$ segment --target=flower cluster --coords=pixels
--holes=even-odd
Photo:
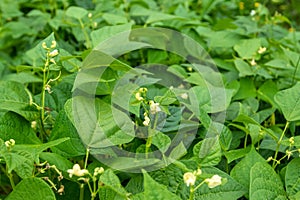
[[[196,170],[198,171],[191,172],[187,172],[183,175],[183,179],[186,184],[188,187],[196,185],[195,184],[197,176],[200,176],[202,173],[201,169]]]
[[[15,144],[15,140],[13,139],[9,139],[11,140],[5,141],[5,146],[8,148],[12,148]]]
[[[188,187],[194,186],[197,179],[197,176],[199,176],[203,173],[202,172],[199,168],[197,171],[191,172],[187,172],[183,175],[183,179],[185,183]],[[214,188],[222,184],[222,177],[216,174],[217,175],[214,175],[210,178],[205,178],[195,189],[199,188],[203,183],[205,183],[207,184],[209,188]]]

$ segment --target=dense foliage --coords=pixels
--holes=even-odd
[[[253,200],[276,199],[300,199],[300,68],[300,33],[297,29],[300,5],[298,1],[206,0],[193,1],[179,0],[122,0],[109,1],[103,0],[84,1],[76,0],[15,0],[0,0],[0,199],[115,199],[189,199],[222,200],[249,199]],[[141,40],[134,45],[151,44],[163,47],[135,49],[127,46],[130,51],[122,53],[124,40],[116,39],[130,33]],[[100,54],[102,47],[109,52],[111,46],[123,54],[109,57]],[[204,66],[210,66],[207,71],[197,71]],[[164,30],[164,35],[157,34],[156,30]],[[172,45],[172,51],[168,51],[167,45]],[[145,30],[142,34],[133,30]]]

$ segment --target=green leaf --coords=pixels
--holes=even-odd
[[[26,52],[24,58],[25,62],[26,62],[34,68],[38,68],[41,69],[41,68],[45,63],[43,62],[45,62],[44,58],[46,57],[46,53],[47,51],[42,47],[42,43],[45,42],[47,47],[50,47],[52,42],[53,41],[55,40],[54,33],[51,33],[48,37],[38,43],[35,47],[31,49]]]
[[[155,181],[148,175],[146,171],[143,170],[144,180],[144,199],[151,200],[164,200],[169,199],[176,200],[180,200],[180,198],[176,195],[175,194],[170,192],[166,187],[166,186],[160,184]]]
[[[77,18],[75,19],[81,20],[84,16],[88,14],[88,11],[85,9],[80,7],[73,6],[69,7],[66,11],[66,15],[70,17]]]
[[[37,113],[36,109],[29,108],[30,103],[30,99],[29,92],[27,92],[25,87],[20,83],[7,81],[0,81],[0,95],[1,93],[0,100],[0,109],[2,110],[6,110],[15,112],[19,114],[28,120],[35,120],[38,115],[38,111]]]
[[[223,150],[229,150],[231,144],[232,138],[232,133],[228,127],[224,126],[223,127],[223,128],[219,136],[219,138],[220,144]]]
[[[200,165],[205,167],[208,166],[213,166],[218,164],[221,160],[222,153],[221,152],[221,147],[220,145],[218,136],[215,137],[207,138],[206,138],[195,145],[193,149],[194,155],[198,161]]]
[[[34,158],[29,152],[20,150],[16,150],[15,146],[14,145],[13,150],[9,151],[2,151],[2,155],[4,159],[7,166],[8,172],[9,173],[10,173],[14,170],[20,177],[24,179],[25,178],[31,177],[33,172],[34,166],[33,167],[34,162]]]
[[[54,153],[47,152],[44,152],[40,153],[40,158],[45,161],[47,161],[50,165],[54,165],[60,170],[62,170],[66,172],[67,170],[72,168],[73,167],[73,163],[64,157],[58,154]]]
[[[271,166],[265,162],[258,162],[251,168],[250,177],[250,188],[249,195],[250,199],[261,200],[265,200],[266,196],[270,199],[282,200],[287,199],[286,196],[280,177],[279,177]]]
[[[248,63],[241,59],[235,59],[234,62],[235,66],[239,72],[239,76],[242,77],[254,75],[253,69]]]
[[[241,41],[237,44],[234,47],[234,49],[239,55],[242,59],[250,59],[254,57],[255,57],[257,51],[261,45],[261,40],[259,39],[246,39]]]
[[[105,26],[97,30],[91,32],[91,37],[93,46],[96,47],[102,42],[118,34],[123,32],[128,31],[128,35],[130,34],[129,30],[131,30],[132,23],[128,23],[126,24],[111,26]]]
[[[15,113],[11,112],[7,112],[2,116],[0,116],[0,138],[5,141],[9,140],[10,139],[14,139],[17,145],[18,144],[36,144],[41,143],[41,142],[31,127],[29,122],[22,117]]]
[[[183,17],[167,14],[160,12],[149,10],[144,8],[140,6],[132,6],[131,10],[131,14],[134,16],[148,16],[148,18],[146,22],[146,24],[152,24],[150,23],[166,20],[185,19]]]
[[[257,163],[266,162],[265,159],[260,156],[261,155],[257,153],[253,147],[250,152],[237,164],[235,165],[231,171],[230,175],[237,181],[242,184],[245,188],[250,189],[250,173],[252,166],[253,166]]]
[[[202,168],[202,172],[206,174],[210,174],[212,175],[216,174],[222,177],[227,179],[227,182],[223,185],[218,186],[214,188],[208,188],[207,184],[205,184],[198,189],[195,193],[195,199],[200,200],[225,200],[223,199],[230,200],[234,200],[238,199],[243,196],[246,192],[247,191],[244,187],[231,177],[227,174],[218,169],[213,167],[208,167],[210,168]]]
[[[219,31],[212,33],[210,36],[210,44],[211,48],[219,47],[223,48],[232,47],[236,44],[241,40],[242,36],[236,33],[229,31]],[[222,40],[219,39],[222,38]]]
[[[102,16],[103,19],[109,24],[113,25],[122,24],[126,24],[128,21],[126,17],[124,16],[108,13],[104,13]]]
[[[233,161],[243,157],[249,152],[251,148],[249,147],[251,146],[246,147],[248,148],[236,149],[226,152],[224,152],[225,157],[227,158],[227,162],[230,163]]]
[[[265,101],[270,103],[272,106],[277,107],[275,102],[274,99],[275,94],[279,91],[278,90],[277,86],[275,82],[271,80],[269,80],[267,81],[261,85],[257,92],[258,96]]]
[[[52,190],[48,184],[44,181],[39,178],[29,178],[22,180],[14,189],[9,195],[6,199],[7,200],[22,200],[26,199],[31,200],[39,199],[48,200],[54,200],[56,199],[54,194]]]
[[[45,143],[40,144],[26,145],[15,145],[13,149],[21,152],[26,151],[24,152],[29,152],[33,157],[35,162],[38,163],[39,163],[39,154],[43,152],[45,150],[52,147],[64,142],[70,139],[68,138],[61,138],[59,139]]]
[[[190,99],[191,103],[194,107],[195,108],[191,110],[196,110],[196,107],[200,108],[207,112],[208,113],[213,113],[223,111],[229,106],[233,94],[233,90],[231,90],[223,88],[215,87],[207,83],[207,87],[197,86],[192,87],[189,91],[188,95]]]
[[[277,92],[274,98],[279,107],[282,111],[284,116],[287,121],[295,121],[300,120],[300,92],[299,94],[300,88],[300,83],[297,83],[296,85],[291,88]]]
[[[184,173],[181,168],[177,167],[179,166],[177,165],[172,164],[167,167],[160,170],[154,171],[149,173],[154,180],[155,181],[160,184],[167,186],[167,189],[171,192],[177,195],[183,199],[188,199],[189,195],[189,190],[183,180],[183,175]],[[180,163],[180,164],[184,165],[181,163]]]
[[[126,197],[127,192],[126,191],[122,186],[120,181],[118,177],[114,173],[111,169],[106,169],[102,175],[101,174],[100,180],[104,185],[118,194]]]
[[[168,150],[169,146],[171,143],[171,139],[166,135],[160,132],[156,133],[152,138],[152,144],[156,146],[160,151],[164,153],[164,152]]]
[[[234,100],[245,99],[251,97],[256,97],[256,87],[255,87],[253,79],[249,78],[241,78],[240,81],[240,87],[238,91],[233,98]]]
[[[67,116],[65,111],[63,109],[59,114],[57,118],[50,136],[49,141],[53,141],[57,139],[68,137],[71,138],[67,141],[66,141],[62,144],[57,145],[51,148],[53,152],[61,155],[65,157],[74,157],[82,155],[85,155],[86,151],[85,147],[82,143],[80,138],[75,128]]]
[[[95,99],[95,100],[84,97],[79,97],[79,96],[67,101],[66,106],[66,112],[69,118],[73,123],[77,129],[79,135],[83,143],[88,146],[92,148],[102,148],[127,143],[133,139],[135,134],[134,127],[131,120],[127,114],[115,108],[111,105],[99,99]]]
[[[8,81],[12,81],[22,83],[20,84],[33,83],[37,83],[42,82],[42,79],[38,77],[32,73],[28,72],[19,72],[21,73],[17,73],[9,74],[5,76],[4,76],[2,80]]]
[[[289,197],[295,195],[300,192],[300,167],[299,169],[300,163],[300,158],[296,158],[289,162],[286,168],[285,179],[285,185],[287,194]]]

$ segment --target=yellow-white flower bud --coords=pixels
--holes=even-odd
[[[260,47],[258,51],[259,54],[263,54],[266,50],[266,47]]]
[[[138,91],[135,95],[136,100],[141,101],[145,100],[143,99],[145,98],[141,97],[141,93],[139,92]]]
[[[44,49],[48,49],[47,44],[46,46],[46,42],[44,42],[43,41],[42,46]]]
[[[58,55],[59,53],[57,49],[54,50],[49,53],[49,55],[50,57],[54,57]]]
[[[50,47],[52,48],[52,49],[56,47],[57,44],[55,40],[53,40]]]
[[[147,114],[148,113],[144,113],[144,118],[143,125],[145,126],[149,126],[150,122],[150,119]]]

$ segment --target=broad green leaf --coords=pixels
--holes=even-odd
[[[210,47],[212,48],[219,47],[224,48],[228,47],[232,47],[236,44],[241,41],[242,36],[236,33],[229,31],[218,31],[211,34],[210,35]],[[219,39],[222,38],[222,40]]]
[[[252,143],[253,145],[257,143],[260,139],[262,139],[263,136],[260,135],[261,127],[257,125],[253,124],[249,124],[249,131],[251,138]]]
[[[4,81],[0,81],[0,109],[2,110],[6,110],[15,112],[19,114],[28,120],[34,120],[37,118],[38,114],[37,110],[29,106],[30,105],[30,101],[32,97],[29,94],[23,84],[16,82]]]
[[[288,61],[281,59],[274,59],[264,64],[267,66],[278,69],[282,69],[286,70],[289,69],[293,69],[293,67],[289,65]]]
[[[128,21],[126,17],[124,16],[108,13],[104,13],[102,16],[105,21],[109,24],[113,25],[122,24],[126,24]]]
[[[134,127],[131,120],[127,114],[115,108],[111,105],[99,99],[95,99],[95,100],[84,97],[80,97],[78,96],[66,102],[66,111],[69,118],[73,123],[77,129],[79,135],[83,143],[84,144],[92,148],[102,148],[127,143],[133,139],[135,134]]]
[[[198,161],[200,165],[205,167],[208,166],[213,166],[218,164],[221,160],[222,153],[221,152],[221,147],[220,145],[218,136],[215,137],[207,138],[206,138],[194,146],[193,151],[195,157]]]
[[[245,99],[251,97],[256,97],[256,87],[255,87],[253,79],[247,78],[241,78],[240,81],[240,87],[238,91],[233,98],[235,100]]]
[[[188,77],[188,75],[184,68],[182,66],[178,65],[174,64],[176,65],[170,65],[172,66],[168,67],[167,71],[172,73],[181,78],[183,78],[183,79]]]
[[[97,30],[91,32],[91,37],[93,45],[93,47],[97,47],[100,43],[122,32],[128,31],[128,32],[128,36],[130,32],[129,31],[130,30],[132,25],[131,23],[129,23],[125,24],[112,26],[105,26]]]
[[[66,15],[70,17],[77,18],[75,19],[81,20],[84,16],[88,14],[88,11],[85,9],[81,7],[72,6],[70,7],[66,10]]]
[[[251,148],[250,147],[249,145],[247,148],[237,149],[231,150],[227,152],[224,152],[225,157],[227,158],[227,162],[230,163],[233,161],[243,157],[249,152]]]
[[[237,181],[243,185],[243,186],[249,190],[250,188],[250,172],[252,167],[257,163],[262,163],[266,162],[264,158],[260,157],[262,156],[256,152],[254,148],[252,148],[250,152],[238,163],[235,165],[231,171],[230,175]]]
[[[219,138],[220,144],[223,150],[228,150],[230,147],[233,135],[232,137],[232,133],[228,127],[224,126],[223,127],[223,128],[219,136]]]
[[[164,152],[168,150],[169,146],[171,143],[171,139],[166,135],[160,132],[156,133],[152,138],[152,144],[156,146],[160,151],[164,153]]]
[[[300,167],[299,169],[300,163],[300,158],[296,158],[289,162],[286,168],[285,179],[285,186],[287,194],[289,197],[295,195],[300,192]]]
[[[34,161],[37,163],[39,163],[39,154],[43,152],[45,150],[52,147],[64,142],[70,139],[68,138],[61,138],[59,139],[45,143],[39,144],[26,145],[20,144],[22,145],[16,145],[14,146],[14,150],[22,152],[26,152],[30,153],[33,157]]]
[[[277,86],[275,82],[271,80],[269,80],[262,84],[257,91],[258,96],[265,101],[269,103],[273,106],[276,106],[274,99],[275,94],[278,92]]]
[[[51,165],[55,165],[58,169],[66,172],[68,169],[72,169],[73,165],[73,163],[71,161],[60,155],[55,153],[46,152],[42,152],[41,154],[40,152],[40,158],[45,161],[46,161]]]
[[[195,86],[190,89],[188,95],[190,99],[192,105],[202,109],[208,113],[213,113],[223,111],[229,106],[233,94],[233,90],[231,90],[223,88],[215,87],[207,83],[206,87],[199,86]],[[193,109],[191,110],[195,110],[197,109]]]
[[[26,178],[19,183],[9,195],[6,199],[7,200],[25,200],[23,199],[34,200],[40,199],[47,200],[54,200],[56,199],[54,193],[51,188],[46,182],[39,178]]]
[[[200,200],[225,200],[223,199],[230,200],[234,200],[238,199],[243,196],[246,192],[247,190],[239,183],[227,174],[220,170],[216,168],[212,167],[208,167],[206,168],[202,168],[202,172],[206,174],[210,174],[212,175],[217,174],[223,178],[227,178],[227,182],[223,185],[218,186],[214,188],[208,188],[207,184],[205,184],[198,189],[195,193],[195,199]]]
[[[41,142],[34,131],[31,127],[29,122],[22,117],[15,113],[11,112],[7,112],[2,116],[0,116],[0,138],[5,141],[6,141],[10,139],[14,139],[17,145],[18,144],[36,144],[41,143]]]
[[[165,186],[158,183],[151,178],[152,177],[148,175],[146,171],[143,170],[144,178],[144,199],[153,200],[164,200],[169,199],[176,200],[180,200],[180,198],[176,195],[168,190]]]
[[[253,69],[248,63],[241,59],[235,59],[234,63],[235,65],[235,66],[239,72],[239,76],[242,77],[254,75],[254,73]]]
[[[52,42],[53,41],[55,40],[54,33],[51,33],[48,37],[41,41],[33,48],[29,50],[25,53],[24,59],[26,63],[30,64],[33,68],[37,68],[41,69],[44,65],[46,54],[47,51],[42,47],[42,43],[45,42],[47,47],[50,47]]]
[[[114,173],[111,169],[106,169],[102,175],[101,174],[100,180],[105,186],[112,190],[116,193],[122,196],[126,197],[127,192],[126,191],[122,186],[120,181],[118,177]]]
[[[250,177],[250,186],[249,197],[250,199],[261,200],[265,200],[267,196],[269,199],[282,200],[287,200],[286,195],[280,178],[278,175],[270,165],[265,162],[257,162],[252,168],[251,166]]]
[[[171,192],[177,195],[183,199],[188,199],[189,195],[189,190],[183,180],[183,175],[184,173],[181,168],[180,168],[176,165],[172,164],[167,167],[160,170],[155,171],[149,173],[154,180],[155,181],[160,184],[167,186],[167,189]]]
[[[181,118],[182,116],[182,111],[180,108],[173,106],[169,106],[168,108],[169,114],[170,115],[166,117],[165,118],[163,114],[163,120],[160,121],[160,123],[158,123],[157,127],[161,128],[160,132],[167,132],[176,131],[180,128],[184,128],[184,124],[185,125],[189,126],[185,123],[189,123],[188,122],[184,123]],[[190,125],[192,125],[191,123]]]
[[[7,166],[8,173],[10,173],[13,171],[15,171],[20,177],[24,179],[25,178],[31,177],[33,172],[34,166],[33,167],[34,162],[34,158],[29,152],[15,149],[16,146],[14,146],[14,148],[10,151],[2,151],[1,154],[3,157]]]
[[[33,83],[37,83],[42,82],[42,79],[38,77],[32,73],[28,72],[19,72],[21,73],[17,73],[9,74],[5,76],[4,76],[2,80],[8,81],[12,81],[22,83],[20,84]]]
[[[280,91],[277,93],[276,94],[274,98],[279,107],[283,113],[284,116],[287,121],[295,121],[300,120],[300,83],[297,83],[296,85],[291,88]]]
[[[250,59],[254,57],[255,57],[257,51],[261,45],[261,40],[259,39],[246,39],[241,41],[237,44],[234,47],[234,49],[239,55],[242,59]]]
[[[160,12],[149,10],[144,8],[140,6],[132,6],[131,10],[131,14],[134,16],[148,16],[148,18],[146,22],[146,24],[150,24],[154,22],[166,20],[185,19],[181,17],[169,14],[167,14]]]
[[[59,114],[57,118],[50,136],[49,141],[53,141],[60,138],[69,137],[70,139],[61,144],[54,146],[51,148],[53,152],[61,155],[65,157],[74,157],[82,155],[85,155],[86,151],[86,149],[82,143],[80,138],[75,128],[71,122],[68,118],[65,111],[63,109]]]

